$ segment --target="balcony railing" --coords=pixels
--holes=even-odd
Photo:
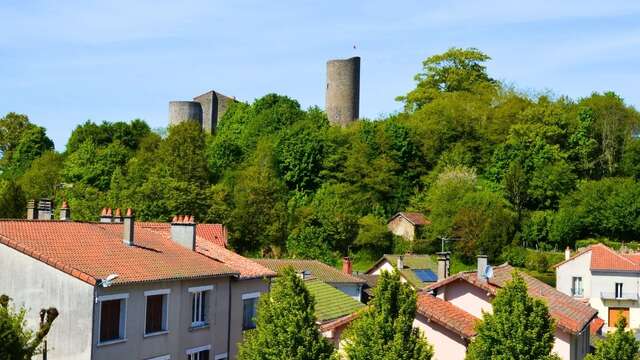
[[[624,292],[618,296],[617,297],[615,292],[601,292],[601,297],[602,299],[613,300],[632,300],[636,301],[640,298],[639,297],[638,293],[626,292]]]

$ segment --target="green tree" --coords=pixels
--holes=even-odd
[[[413,325],[416,309],[416,292],[407,284],[401,282],[399,273],[395,270],[393,273],[383,272],[380,276],[374,291],[373,298],[367,307],[342,335],[346,357],[351,360],[428,360],[432,358],[433,352],[427,341]]]
[[[34,356],[40,353],[42,343],[49,332],[54,321],[58,317],[58,312],[55,308],[43,309],[40,312],[41,322],[37,331],[33,331],[27,328],[25,317],[27,311],[23,309],[16,311],[9,305],[9,298],[5,295],[0,295],[0,358],[6,360],[30,360]]]
[[[0,218],[8,219],[9,218],[24,218],[26,215],[26,197],[21,187],[12,179],[5,179],[7,180],[0,179],[0,205]]]
[[[62,171],[64,162],[61,155],[52,151],[47,151],[41,156],[33,161],[25,173],[20,177],[18,181],[25,194],[28,199],[49,198],[55,200],[57,191],[62,182]]]
[[[176,180],[181,181],[194,183],[202,186],[208,184],[209,176],[207,161],[204,150],[206,141],[205,135],[201,130],[199,125],[194,122],[185,122],[180,124],[170,127],[168,137],[160,144],[160,154],[161,160],[166,168],[169,176]]]
[[[470,344],[467,351],[466,359],[471,360],[526,359],[538,360],[559,359],[556,355],[551,354],[554,341],[555,322],[551,316],[545,303],[541,300],[530,297],[527,292],[527,286],[521,275],[514,273],[511,280],[499,291],[492,303],[493,313],[484,313],[481,321],[477,326],[477,335]]]
[[[588,354],[585,358],[585,360],[624,360],[635,360],[640,359],[639,350],[640,352],[640,344],[636,339],[633,331],[629,330],[630,331],[625,330],[627,326],[626,317],[620,316],[616,324],[616,330],[606,334],[604,339],[596,342],[594,353]]]
[[[316,323],[315,310],[315,301],[304,285],[304,281],[296,274],[292,268],[286,268],[280,273],[271,290],[260,298],[257,310],[256,323],[256,329],[247,332],[244,341],[240,344],[238,360],[280,360],[284,359],[301,360],[316,360],[331,359],[335,350],[327,339],[322,336]]]
[[[399,96],[397,100],[405,102],[405,109],[410,110],[415,110],[430,102],[441,93],[454,92],[467,92],[476,90],[481,87],[492,87],[496,82],[486,74],[486,68],[483,63],[490,60],[489,56],[474,48],[463,49],[454,47],[441,54],[434,55],[426,59],[423,63],[423,72],[414,76],[417,83],[416,88],[404,96]]]

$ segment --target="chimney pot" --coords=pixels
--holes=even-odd
[[[70,209],[66,200],[64,201],[63,202],[60,211],[60,220],[67,221],[71,220],[71,214]]]
[[[103,207],[100,217],[100,222],[103,223],[111,223],[112,221],[112,217],[109,209],[105,207],[104,209]]]
[[[126,245],[130,246],[134,246],[134,237],[135,221],[132,210],[129,208],[123,220],[123,241]]]
[[[569,260],[571,257],[571,249],[568,245],[565,250],[565,260]]]
[[[447,278],[449,275],[449,268],[450,264],[449,263],[450,261],[448,252],[440,252],[438,253],[437,254],[437,259],[438,263],[437,272],[438,281]]]
[[[403,255],[399,255],[397,259],[397,267],[398,271],[400,271],[404,269]]]
[[[37,214],[36,209],[35,200],[32,199],[27,202],[27,219],[29,220],[33,220],[37,219]]]
[[[488,260],[486,255],[478,255],[477,258],[477,278],[480,280],[486,281],[485,272],[486,269],[488,264]]]
[[[195,251],[196,241],[196,224],[192,221],[188,221],[189,216],[177,215],[174,219],[171,224],[171,237],[173,241],[184,247],[193,251]]]
[[[349,257],[348,256],[343,258],[343,264],[342,268],[344,273],[347,274],[351,275],[352,273],[352,263]]]

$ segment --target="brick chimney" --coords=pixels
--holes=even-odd
[[[173,217],[171,224],[171,237],[173,241],[179,244],[188,249],[195,251],[196,239],[196,224],[194,220],[193,216],[185,215],[179,215]]]
[[[66,200],[64,200],[60,209],[60,220],[66,221],[70,221],[71,219],[71,212],[68,204]]]
[[[123,219],[120,208],[116,208],[114,214],[113,219],[112,217],[112,222],[116,223],[120,223],[124,220]]]
[[[27,219],[29,220],[33,220],[37,219],[36,203],[35,200],[32,199],[27,202]]]
[[[352,263],[349,257],[348,256],[343,258],[342,269],[343,273],[351,275],[352,273]]]
[[[449,253],[447,252],[438,252],[437,255],[437,273],[438,281],[439,281],[448,277],[449,275],[450,266],[450,262]]]
[[[135,224],[133,210],[129,207],[123,219],[123,241],[126,245],[130,246],[134,246],[134,232]]]
[[[100,217],[100,222],[103,223],[111,223],[112,221],[112,209],[110,208],[103,208]]]

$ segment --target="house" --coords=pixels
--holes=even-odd
[[[392,272],[395,268],[400,271],[401,281],[409,283],[414,289],[419,290],[425,288],[439,280],[447,277],[449,268],[450,258],[448,253],[438,253],[437,258],[437,262],[433,261],[431,255],[406,254],[402,255],[384,254],[370,269],[365,272],[367,283],[375,284],[375,280],[370,276],[377,276],[383,271]]]
[[[346,257],[343,262],[343,267],[342,271],[316,260],[284,259],[254,259],[255,262],[277,273],[287,267],[292,267],[296,272],[307,276],[311,276],[319,280],[336,288],[359,302],[362,300],[362,291],[365,281],[353,275],[351,269],[351,261]]]
[[[10,295],[15,306],[28,308],[27,319],[30,326],[35,327],[38,321],[38,311],[42,308],[55,307],[59,314],[47,338],[49,359],[183,359],[194,360],[234,358],[244,329],[252,328],[257,298],[269,289],[269,278],[275,276],[274,272],[225,248],[224,232],[215,232],[216,227],[197,225],[190,216],[175,217],[170,224],[137,222],[130,208],[123,216],[117,209],[108,220],[107,211],[103,211],[102,222],[70,222],[68,207],[61,209],[63,220],[28,220],[0,220],[0,294]]]
[[[357,312],[365,306],[365,305],[332,286],[316,278],[309,278],[305,280],[305,285],[315,300],[315,309],[317,321],[320,327],[321,333],[332,342],[336,348],[340,349],[340,340],[342,332],[351,322],[357,316]]]
[[[416,212],[399,212],[389,219],[387,225],[389,231],[396,235],[411,241],[415,239],[418,231],[422,227],[431,223],[429,222],[422,213]]]
[[[572,255],[570,249],[565,250],[565,260],[555,266],[556,276],[556,289],[578,300],[589,303],[593,308],[597,309],[604,322],[603,332],[614,328],[619,316],[625,316],[630,328],[635,330],[636,334],[640,334],[640,253],[630,253],[618,252],[602,244],[595,244],[578,251]]]
[[[434,347],[435,360],[449,360],[464,359],[467,346],[476,334],[475,325],[482,317],[483,312],[492,312],[491,302],[498,290],[510,280],[515,269],[507,264],[493,267],[493,275],[489,278],[485,277],[487,264],[486,257],[478,257],[478,271],[462,272],[437,282],[418,294],[417,311],[414,326],[420,329]],[[564,294],[550,286],[524,273],[520,273],[527,285],[529,296],[546,301],[550,314],[556,321],[555,341],[553,351],[565,360],[582,360],[590,349],[590,328],[593,321],[597,319],[597,310],[584,303]]]

